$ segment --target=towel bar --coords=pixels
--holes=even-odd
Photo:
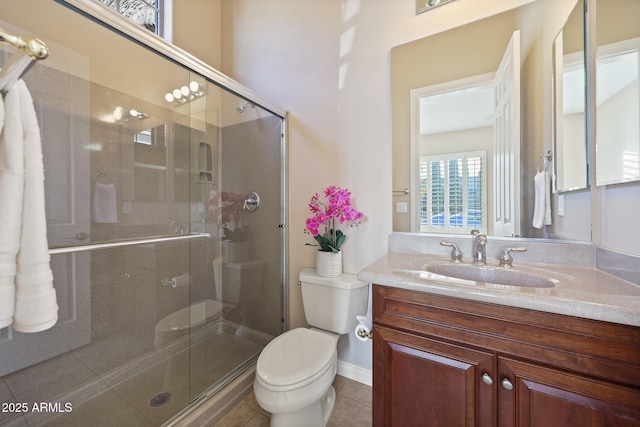
[[[404,195],[408,195],[410,192],[411,191],[407,188],[405,188],[401,190],[392,190],[393,193],[403,193]]]
[[[10,44],[18,49],[4,65],[0,71],[0,92],[4,94],[27,72],[36,60],[45,59],[49,52],[47,47],[41,40],[30,37],[21,37],[10,34],[0,28],[0,42],[5,42]]]
[[[22,37],[10,34],[0,28],[0,42],[5,42],[10,44],[32,58],[37,60],[46,58],[49,52],[46,44],[37,38],[29,37]]]
[[[195,234],[172,236],[162,236],[147,238],[126,240],[93,244],[76,246],[53,248],[49,249],[49,254],[54,255],[74,253],[113,248],[140,245],[154,243],[173,242],[178,241],[212,237],[209,233],[195,233]]]

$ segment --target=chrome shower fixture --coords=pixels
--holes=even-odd
[[[243,104],[237,107],[237,112],[239,113],[243,113],[247,107],[248,106],[251,108],[255,108],[255,104],[245,101]]]

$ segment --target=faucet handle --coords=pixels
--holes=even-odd
[[[451,256],[451,258],[452,262],[457,263],[461,263],[462,261],[462,254],[457,245],[453,243],[444,241],[441,241],[440,245],[445,246],[452,247]]]
[[[510,252],[514,251],[519,252],[525,252],[528,250],[524,247],[518,247],[514,248],[509,248],[505,249],[503,254],[498,258],[500,263],[500,267],[510,268],[512,267],[513,259],[511,255],[510,256]]]
[[[477,229],[472,229],[470,233],[471,233],[472,236],[478,236],[480,233],[481,232]]]

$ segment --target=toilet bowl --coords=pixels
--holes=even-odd
[[[220,317],[223,310],[223,304],[217,301],[209,299],[205,299],[192,304],[189,306],[176,311],[164,317],[155,325],[154,332],[154,347],[161,347],[168,344],[185,335],[189,332],[189,328],[196,328],[211,322]]]
[[[308,427],[323,426],[327,423],[335,402],[335,391],[332,385],[337,371],[337,342],[339,335],[332,336],[313,329],[296,328],[275,338],[263,351],[264,357],[259,357],[254,385],[255,396],[261,407],[271,413],[271,425],[285,427],[303,426]]]
[[[340,277],[330,279],[317,276],[314,269],[303,269],[300,276],[305,314],[311,329],[296,328],[282,334],[271,341],[262,351],[258,359],[254,384],[254,392],[256,400],[261,407],[271,413],[271,427],[325,427],[330,417],[335,403],[335,391],[332,385],[337,371],[337,344],[339,337],[354,330],[357,323],[356,315],[364,313],[366,309],[368,293],[368,285],[357,280],[354,275],[344,274]]]

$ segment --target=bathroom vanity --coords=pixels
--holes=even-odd
[[[544,264],[514,265],[514,271],[526,271],[550,279],[553,285],[548,287],[527,286],[536,282],[523,282],[518,286],[457,279],[430,272],[432,265],[452,265],[450,258],[431,254],[393,251],[358,274],[358,279],[373,282],[373,426],[640,426],[640,286],[588,267]]]

